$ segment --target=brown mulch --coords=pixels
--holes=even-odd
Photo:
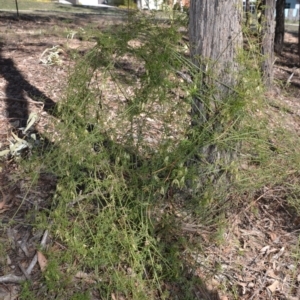
[[[242,204],[239,213],[228,213],[227,217],[231,226],[224,231],[219,246],[210,241],[211,233],[203,228],[198,230],[198,234],[202,237],[205,248],[204,253],[190,252],[187,260],[194,265],[194,273],[206,282],[209,290],[217,290],[230,291],[238,295],[238,299],[248,300],[253,299],[288,299],[293,300],[300,299],[300,266],[294,256],[298,252],[300,227],[299,218],[291,211],[283,200],[286,196],[286,192],[280,187],[271,189],[265,188],[258,192],[258,196],[245,208]],[[230,297],[228,293],[220,291],[221,299],[237,299]],[[184,226],[187,232],[196,228]]]
[[[236,289],[237,299],[300,299],[300,267],[296,265],[291,252],[299,242],[299,221],[289,209],[284,205],[281,196],[285,193],[279,188],[262,190],[246,209],[242,208],[240,214],[227,216],[232,222],[232,226],[224,234],[224,243],[220,246],[212,245],[205,254],[189,253],[187,259],[195,265],[194,275],[209,281],[207,289],[218,290],[222,286],[224,291]],[[16,21],[7,14],[0,18],[0,30],[2,34],[0,42],[0,151],[8,146],[11,131],[17,132],[19,127],[24,127],[31,111],[39,114],[40,120],[36,128],[39,132],[43,131],[52,110],[63,94],[69,72],[73,65],[71,57],[72,50],[84,51],[93,45],[76,38],[67,40],[67,33],[89,23],[97,24],[99,30],[115,21],[108,17],[90,16],[72,16],[74,23],[66,25],[62,17],[29,17]],[[29,273],[28,268],[32,262],[45,232],[33,232],[31,224],[35,221],[35,215],[38,211],[50,208],[52,204],[52,196],[55,191],[56,179],[52,174],[41,174],[35,187],[30,187],[31,178],[20,178],[17,164],[12,160],[0,163],[0,200],[0,242],[6,247],[0,249],[0,299],[18,299],[19,286],[15,283],[26,278],[34,281],[40,278],[40,270],[38,262]],[[274,92],[269,113],[271,115],[278,112],[283,103],[291,111],[282,116],[283,126],[299,133],[300,125],[300,82],[299,59],[297,51],[297,38],[292,34],[286,34],[286,45],[282,56],[278,58],[275,68],[275,75],[290,93],[282,93],[281,89]],[[60,54],[61,64],[51,66],[40,63],[42,53],[53,46],[57,46],[64,50]],[[190,224],[185,224],[183,230],[191,234],[197,233],[198,228]],[[56,32],[57,27],[66,27],[65,38]],[[220,299],[231,299],[229,295],[225,296],[226,292],[220,292]],[[203,240],[209,242],[209,237],[199,230],[199,234],[203,236]],[[221,271],[214,277],[213,272],[218,264]],[[2,279],[9,274],[13,276],[11,281]],[[51,242],[48,236],[46,244]],[[39,100],[45,104],[40,106]]]

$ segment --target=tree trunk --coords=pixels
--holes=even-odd
[[[200,72],[199,97],[195,97],[192,106],[192,127],[200,132],[208,124],[212,124],[211,129],[211,134],[220,133],[224,131],[224,124],[218,123],[219,117],[218,107],[221,102],[230,97],[233,92],[232,88],[236,85],[238,68],[237,58],[238,52],[242,46],[242,32],[241,28],[242,14],[240,0],[190,0],[190,7],[189,34],[190,35],[191,55],[193,63],[199,67]],[[231,155],[227,149],[220,150],[217,145],[212,144],[202,147],[198,152],[197,157],[205,164],[223,165],[229,162]]]
[[[275,0],[262,0],[262,17],[261,24],[262,28],[261,33],[261,44],[262,46],[261,51],[264,58],[262,64],[262,70],[263,80],[266,87],[268,89],[272,88],[273,78],[273,74],[274,52],[274,31],[275,27],[274,20],[275,4]]]
[[[218,80],[230,87],[235,86],[235,80],[234,71],[238,70],[238,65],[236,61],[237,54],[242,45],[241,14],[239,0],[233,0],[229,1],[223,0],[192,0],[190,6],[190,13],[189,30],[191,49],[191,54],[193,62],[197,65],[205,72],[208,68],[213,71]],[[222,89],[223,96],[223,91],[228,89],[221,85],[218,86]],[[229,73],[229,70],[234,72]],[[210,61],[212,64],[210,67]]]
[[[137,0],[137,7],[140,11],[142,8],[142,0]]]
[[[284,42],[285,22],[285,17],[284,13],[285,7],[285,0],[277,0],[276,3],[276,24],[275,31],[274,48],[275,52],[279,55],[281,55],[283,48]]]
[[[299,15],[299,22],[298,37],[298,49],[299,63],[300,65],[300,12]]]
[[[251,18],[249,17],[251,17],[250,6],[250,0],[246,0],[245,5],[245,10],[246,22],[246,26],[249,27],[250,25]]]
[[[16,7],[17,17],[19,20],[19,11],[18,4],[18,0],[15,0]]]

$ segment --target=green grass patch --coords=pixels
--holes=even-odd
[[[42,2],[40,1],[26,0],[18,1],[18,7],[20,11],[25,10],[40,12],[45,12],[52,13],[50,12],[73,13],[82,13],[105,14],[109,13],[113,10],[109,9],[104,9],[100,7],[93,7],[77,5],[66,4],[56,3],[52,1]],[[10,0],[8,1],[4,0],[0,0],[0,10],[5,10],[16,11],[16,4],[14,0]],[[114,13],[116,13],[116,9],[113,9]]]

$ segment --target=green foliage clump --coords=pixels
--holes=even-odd
[[[96,46],[77,61],[68,83],[65,99],[58,104],[55,114],[58,121],[55,125],[56,135],[47,136],[53,142],[38,161],[33,155],[28,170],[53,173],[57,178],[57,187],[51,210],[39,215],[39,220],[51,220],[51,233],[67,250],[50,253],[50,260],[60,263],[50,263],[44,276],[46,289],[56,292],[56,299],[67,299],[66,292],[73,284],[72,279],[80,271],[88,275],[89,283],[80,285],[81,291],[70,292],[72,299],[88,299],[90,288],[101,299],[109,299],[114,295],[127,299],[172,299],[175,285],[181,292],[175,296],[180,299],[194,299],[194,287],[201,284],[199,278],[191,275],[192,264],[183,258],[182,254],[186,248],[191,247],[181,230],[183,219],[188,216],[206,225],[224,221],[224,209],[233,204],[228,201],[232,188],[238,188],[241,193],[246,190],[244,183],[249,183],[250,172],[240,173],[239,166],[241,155],[259,164],[264,164],[270,155],[266,145],[266,138],[251,119],[258,105],[261,88],[259,69],[253,62],[256,55],[252,52],[241,52],[239,59],[242,67],[237,75],[237,85],[223,102],[214,97],[218,84],[213,79],[213,74],[205,74],[189,60],[188,46],[183,43],[179,29],[183,22],[175,20],[165,22],[152,17],[148,18],[132,13],[126,23],[92,34]],[[216,153],[228,153],[236,156],[227,161],[222,161],[222,154],[214,161],[208,161],[205,152],[209,148],[217,149]],[[196,98],[204,105],[197,116],[203,116],[202,121],[191,119],[190,108]],[[225,179],[231,176],[231,187],[215,185],[216,174],[222,174]],[[201,86],[203,76],[212,76],[212,86]],[[257,180],[251,188],[261,187],[266,181]],[[24,295],[30,295],[30,288],[25,285],[23,291]],[[157,135],[150,136],[154,126]],[[197,121],[197,126],[189,126]]]
[[[179,262],[180,242],[171,247],[163,238],[167,237],[166,228],[176,228],[169,219],[163,217],[160,207],[173,190],[184,187],[187,168],[184,163],[188,144],[184,135],[184,127],[188,127],[188,122],[184,119],[182,128],[178,127],[178,134],[182,136],[182,141],[175,140],[172,125],[178,116],[188,116],[190,98],[187,92],[187,84],[176,75],[177,70],[182,69],[182,62],[176,58],[177,49],[180,37],[176,24],[160,23],[153,18],[148,19],[133,15],[131,21],[103,32],[95,32],[96,46],[77,62],[73,72],[70,77],[65,99],[58,104],[55,115],[59,122],[55,124],[57,136],[48,136],[54,143],[43,153],[42,166],[32,163],[26,170],[42,169],[55,175],[58,180],[52,207],[50,211],[39,216],[39,221],[51,219],[51,232],[67,249],[64,254],[50,254],[50,260],[59,261],[59,266],[69,266],[64,270],[49,266],[48,270],[44,275],[46,288],[57,293],[61,297],[65,297],[66,290],[72,285],[71,278],[80,270],[92,275],[93,286],[102,298],[110,298],[113,293],[129,299],[143,299],[166,298],[170,293],[163,288],[163,281],[176,281],[182,276]],[[152,142],[147,137],[149,127],[145,126],[146,122],[158,122],[160,127],[157,139]],[[116,93],[121,100],[114,119],[110,119],[110,103],[107,98],[113,98]],[[181,98],[174,93],[177,88],[185,96]],[[127,66],[124,58],[132,60],[132,66]],[[56,277],[64,274],[64,281]],[[107,89],[111,89],[113,93],[107,95]],[[36,162],[34,155],[30,161]],[[73,298],[78,299],[74,291]],[[131,88],[131,93],[125,92]],[[108,86],[112,82],[113,88]]]

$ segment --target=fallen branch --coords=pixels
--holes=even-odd
[[[176,71],[177,76],[178,75],[184,80],[188,83],[190,84],[193,83],[191,76],[187,74],[180,71]]]
[[[32,270],[37,262],[38,260],[37,254],[35,254],[34,259],[33,257],[32,261],[28,267],[26,271],[29,275],[31,274]],[[48,235],[48,230],[46,230],[43,236],[41,243],[41,248],[43,249],[45,246]]]
[[[80,195],[72,201],[68,203],[68,206],[72,206],[78,203],[83,200],[87,199],[88,197],[93,196],[99,194],[101,195],[104,200],[105,198],[101,191],[99,190],[101,189],[97,189],[92,192],[88,193],[89,194]]]
[[[44,102],[39,101],[35,101],[29,98],[28,95],[26,98],[28,99],[14,98],[15,97],[0,96],[0,99],[9,100],[15,101],[19,102],[30,103],[36,104],[44,106]]]
[[[0,283],[20,283],[24,281],[26,279],[25,276],[18,276],[10,274],[9,275],[1,276],[0,279]]]
[[[24,275],[27,280],[30,280],[31,279],[30,276],[23,266],[19,263],[18,265]]]

